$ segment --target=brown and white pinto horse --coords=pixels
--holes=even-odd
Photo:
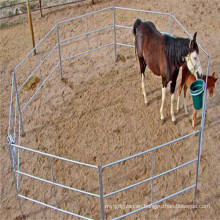
[[[176,85],[176,82],[180,66],[185,62],[187,62],[188,68],[193,70],[201,75],[202,71],[199,59],[199,55],[198,46],[196,42],[196,32],[194,35],[193,40],[186,38],[178,38],[163,34],[158,31],[155,26],[152,22],[143,22],[139,19],[137,19],[134,24],[133,29],[133,33],[135,37],[135,51],[137,55],[140,67],[141,74],[142,78],[142,90],[146,105],[148,102],[146,95],[144,79],[145,79],[145,73],[146,66],[155,74],[162,77],[162,102],[160,110],[160,116],[162,121],[164,121],[163,107],[164,105],[166,88],[168,83],[171,82],[170,93],[171,91],[171,113],[172,121],[176,123],[176,119],[174,115],[174,93]]]
[[[189,70],[185,62],[181,68],[180,69],[180,73],[182,70],[182,77],[181,82],[179,88],[179,94],[177,102],[177,111],[179,111],[180,95],[181,95],[182,87],[184,90],[184,105],[185,113],[188,114],[188,112],[186,104],[186,94],[187,88],[189,88],[192,83],[196,80],[196,78]],[[217,79],[215,76],[215,72],[210,76],[208,76],[207,83],[207,88],[209,92],[209,96],[212,97]],[[198,110],[194,109],[192,117],[192,126],[194,130],[195,128],[195,123],[197,112],[197,111]],[[205,83],[206,81],[206,75],[202,75],[204,76],[202,78]]]

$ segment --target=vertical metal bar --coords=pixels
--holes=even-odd
[[[89,51],[89,44],[88,31],[88,16],[86,16],[86,34],[87,32],[86,36],[87,40],[87,45]]]
[[[16,126],[17,112],[17,95],[15,98],[15,104],[14,117],[14,139],[16,142]]]
[[[202,148],[203,135],[204,127],[205,118],[206,110],[206,103],[207,89],[205,89],[205,93],[203,99],[203,108],[202,115],[201,126],[199,136],[198,152],[198,156],[196,172],[195,188],[194,195],[194,199],[193,204],[195,208],[196,206],[196,200],[198,184],[198,180],[200,164]],[[208,77],[209,69],[209,64],[210,60],[208,55],[207,75]],[[207,82],[207,77],[206,80]]]
[[[151,177],[152,175],[151,188],[151,204],[153,204],[153,183],[154,169],[154,151],[152,151],[152,170]]]
[[[19,112],[20,121],[21,121],[22,135],[23,137],[25,135],[23,125],[22,117],[20,105],[18,93],[17,85],[15,73],[14,74],[14,82],[16,94],[17,103]]]
[[[18,144],[20,147],[20,137],[21,123],[21,118],[19,114],[19,119],[18,134]],[[19,172],[20,165],[19,167],[20,160],[19,162],[20,158],[20,150],[18,147],[17,152],[18,152],[17,155],[17,169]],[[19,188],[19,173],[17,173],[17,188]]]
[[[100,200],[100,204],[101,216],[101,220],[104,220],[105,219],[104,212],[104,203],[103,190],[102,175],[102,168],[100,165],[98,168],[99,180],[99,184]]]
[[[112,9],[114,10],[114,56],[116,62],[117,59],[117,51],[116,36],[116,8]]]
[[[10,157],[12,170],[14,183],[15,185],[16,192],[18,205],[19,207],[19,211],[20,209],[22,219],[24,219],[23,214],[21,207],[20,198],[18,196],[18,188],[16,182],[15,172],[15,168],[13,164],[12,154],[11,149],[12,147],[10,142],[9,141],[8,139],[8,145],[9,155]]]
[[[173,18],[171,14],[170,19],[170,34],[174,34],[171,32],[173,32],[172,28],[173,30]]]
[[[55,203],[57,208],[58,208],[58,204],[56,196],[56,189],[54,183],[55,182],[54,177],[53,168],[51,158],[50,158],[51,172],[51,176],[53,184],[54,193]]]
[[[8,133],[8,137],[10,134],[11,124],[11,120],[13,113],[13,91],[14,85],[13,87],[14,83],[14,71],[12,75],[11,90],[11,96],[10,101],[9,116],[9,120]]]
[[[60,43],[59,28],[59,24],[57,24],[56,28],[57,26],[57,34],[58,48],[59,58],[59,62],[60,70],[61,80],[63,80],[63,77],[62,64],[61,54]]]

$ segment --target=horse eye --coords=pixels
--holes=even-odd
[[[194,60],[197,60],[197,57],[194,57]]]

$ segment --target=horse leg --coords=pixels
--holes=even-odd
[[[145,82],[144,83],[145,79],[145,74],[144,73],[140,73],[142,74],[142,91],[144,96],[145,104],[148,104],[148,101],[146,95]]]
[[[182,82],[179,86],[179,90],[177,104],[177,113],[179,111],[180,99],[180,97],[182,90],[183,87]]]
[[[188,115],[188,113],[186,101],[186,95],[187,87],[188,86],[184,85],[184,104],[185,114]]]
[[[142,82],[142,90],[144,97],[145,103],[148,104],[148,101],[146,96],[145,81],[145,75],[144,73],[146,68],[146,64],[143,57],[138,57],[139,59],[140,68],[141,72]]]
[[[176,123],[176,118],[174,114],[174,95],[176,84],[176,82],[178,74],[178,70],[177,69],[174,73],[174,75],[170,86],[171,98],[171,111],[170,109],[171,114],[172,122]]]
[[[160,112],[162,123],[164,123],[164,119],[166,118],[164,118],[163,109],[165,100],[166,92],[166,87],[163,86],[162,89],[162,102],[160,110]]]
[[[174,114],[174,94],[175,93],[171,94],[171,114],[172,122],[176,123],[176,118]]]
[[[179,92],[177,102],[177,113],[179,110],[180,100],[180,96],[182,91],[183,83],[184,85],[183,80],[183,75],[182,77],[181,82],[179,86]],[[179,74],[181,74],[182,76],[182,65],[179,70]]]
[[[197,111],[198,110],[194,109],[192,117],[192,126],[195,131],[195,123],[196,119]]]

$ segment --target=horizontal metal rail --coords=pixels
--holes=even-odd
[[[87,35],[102,31],[107,29],[115,27],[112,25],[108,25],[110,26],[106,26],[102,28],[98,29],[88,32],[81,34],[70,38],[64,39],[66,40],[61,40],[60,43],[62,43],[72,40],[82,37],[87,36]]]
[[[115,7],[111,6],[113,7],[106,8],[99,10],[89,13],[87,13],[83,15],[78,16],[70,19],[61,21],[56,24],[61,24],[72,21],[82,18],[92,15],[102,12],[106,11],[107,10],[113,9]]]
[[[48,35],[56,28],[56,24],[54,27],[53,25],[53,28],[49,30],[49,31],[38,43],[27,55],[23,58],[15,68],[14,70],[15,72],[17,68],[31,55],[33,51],[37,49],[42,42],[43,42],[46,37],[48,37]]]
[[[18,174],[20,174],[24,176],[29,177],[33,179],[35,179],[49,184],[63,188],[73,191],[77,192],[91,196],[99,198],[101,197],[97,194],[92,193],[85,191],[81,190],[71,187],[66,186],[62,184],[56,183],[42,178],[31,175],[17,170],[15,172]]]
[[[18,93],[20,91],[29,80],[36,72],[42,65],[52,53],[57,47],[58,45],[57,43],[54,48],[49,52],[41,62],[35,69],[28,77],[24,83],[22,84],[18,90]]]
[[[164,175],[172,172],[176,170],[186,166],[197,161],[199,159],[197,158],[195,159],[194,159],[190,161],[173,168],[157,175],[151,177],[147,179],[141,181],[137,183],[133,184],[129,186],[115,191],[107,194],[103,196],[105,197],[104,198],[111,196],[124,191],[140,185],[148,182],[158,178]]]
[[[195,131],[191,133],[176,139],[169,142],[163,144],[156,147],[154,147],[145,151],[141,152],[125,158],[108,164],[102,166],[103,169],[114,165],[120,163],[134,158],[145,154],[161,148],[166,146],[172,144],[189,137],[192,135],[194,135],[200,132],[200,130],[196,130],[198,131]]]
[[[167,15],[169,16],[173,15],[170,13],[165,13],[153,11],[144,10],[136,9],[127,8],[119,7],[113,7],[116,9],[130,11],[137,12],[141,12],[153,14]]]
[[[183,188],[185,189],[179,191],[164,198],[148,205],[133,211],[118,217],[114,218],[114,220],[118,220],[124,218],[128,216],[144,210],[153,206],[154,205],[156,205],[166,200],[178,195],[187,191],[193,188],[195,188],[196,185],[195,184],[190,186],[186,188]]]
[[[120,25],[115,25],[116,27],[117,28],[130,29],[132,30],[133,28],[128,26]]]
[[[62,209],[55,207],[39,201],[37,200],[35,200],[33,199],[20,194],[18,194],[18,197],[24,199],[25,199],[38,204],[41,205],[42,205],[55,210],[66,214],[72,215],[72,216],[88,220],[91,220],[91,218],[90,218],[76,214]]]
[[[114,45],[114,43],[111,43],[104,45],[90,50],[79,53],[69,57],[61,59],[63,60],[61,61],[67,61],[68,60],[76,57],[82,55],[95,51],[106,47]]]
[[[192,40],[193,38],[191,35],[184,27],[175,17],[176,16],[171,15],[172,17],[177,23],[187,34]],[[205,49],[197,42],[197,43],[200,48],[207,56],[209,59],[209,55]]]
[[[120,43],[116,43],[116,45],[128,47],[132,48],[136,47],[134,45],[124,44]]]
[[[38,88],[35,92],[34,94],[25,105],[22,109],[21,112],[23,112],[30,103],[32,100],[37,94],[40,90],[50,77],[54,71],[55,71],[59,64],[59,61],[58,63],[52,70],[47,77]]]
[[[25,150],[30,152],[35,153],[46,156],[52,158],[57,159],[68,162],[79,165],[87,166],[88,167],[98,169],[98,166],[93,165],[81,162],[68,159],[61,157],[46,153],[40,151],[25,147],[17,145],[12,143],[11,146],[16,147],[16,148]]]

